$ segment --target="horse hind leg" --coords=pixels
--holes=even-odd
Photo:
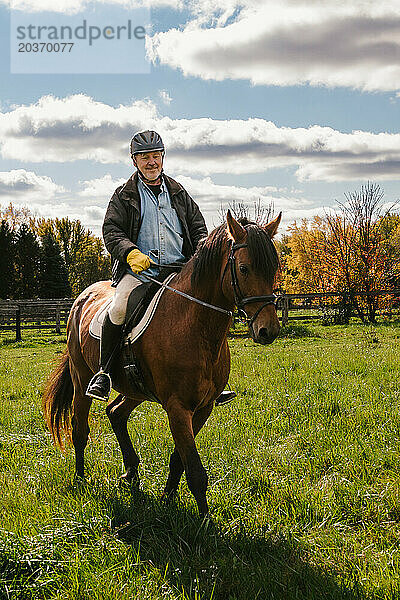
[[[128,398],[120,394],[106,407],[106,413],[110,421],[113,430],[116,436],[120,446],[126,471],[121,477],[121,481],[131,484],[139,485],[138,467],[140,462],[139,457],[133,447],[131,439],[128,432],[127,423],[131,412],[144,400]]]
[[[91,402],[84,394],[78,394],[74,393],[74,413],[72,419],[72,439],[75,451],[75,473],[77,478],[82,479],[84,478],[84,453],[90,431],[88,423],[88,418]]]
[[[89,413],[92,401],[85,393],[87,382],[90,379],[91,373],[87,366],[84,366],[79,373],[73,362],[71,365],[71,376],[74,388],[71,425],[72,423],[72,440],[75,452],[75,476],[80,479],[84,479],[84,453],[87,443],[90,431],[88,421]]]
[[[169,472],[167,481],[164,490],[160,499],[168,503],[176,496],[179,485],[182,475],[184,471],[184,467],[178,451],[176,447],[170,457],[169,466]]]

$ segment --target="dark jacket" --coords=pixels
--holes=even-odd
[[[105,245],[112,258],[112,285],[116,286],[127,270],[126,258],[130,251],[137,248],[136,243],[141,223],[140,206],[140,197],[137,184],[138,175],[137,171],[125,184],[116,189],[108,205],[103,225],[103,236]],[[182,186],[173,179],[164,175],[165,182],[171,199],[172,206],[176,211],[182,226],[183,236],[183,243],[182,252],[187,260],[195,253],[198,242],[208,234],[204,219],[197,205]]]

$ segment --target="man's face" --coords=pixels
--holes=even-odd
[[[148,180],[153,181],[158,179],[161,173],[163,160],[163,156],[161,151],[153,151],[148,153],[136,154],[134,157],[134,162],[138,168]]]

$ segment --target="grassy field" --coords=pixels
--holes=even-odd
[[[0,337],[0,489],[0,599],[169,599],[192,600],[315,599],[398,599],[400,595],[400,461],[399,354],[400,322],[369,327],[354,324],[347,327],[295,326],[268,348],[257,346],[247,339],[233,338],[231,386],[239,393],[236,403],[215,410],[198,439],[198,447],[210,477],[209,496],[212,520],[202,522],[196,512],[194,502],[183,480],[179,500],[168,508],[157,501],[167,475],[167,464],[172,445],[165,414],[159,407],[146,402],[131,416],[130,431],[142,459],[140,492],[133,493],[117,484],[122,468],[120,453],[101,403],[92,406],[91,440],[86,453],[87,484],[77,487],[73,480],[73,451],[62,454],[52,444],[41,415],[41,390],[52,363],[65,346],[62,336],[46,333],[17,344]]]

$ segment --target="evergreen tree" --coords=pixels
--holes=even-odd
[[[33,298],[38,296],[40,280],[40,247],[35,233],[29,228],[27,224],[23,223],[19,228],[17,232],[14,246],[15,250],[15,271],[16,275],[14,296],[17,298]]]
[[[14,271],[14,235],[12,230],[6,220],[4,218],[0,223],[0,298],[4,299],[12,297],[13,292],[15,272]]]
[[[71,289],[68,280],[68,274],[64,259],[61,254],[61,248],[50,228],[41,236],[40,269],[39,297],[44,298],[58,298],[69,297],[71,293]]]

